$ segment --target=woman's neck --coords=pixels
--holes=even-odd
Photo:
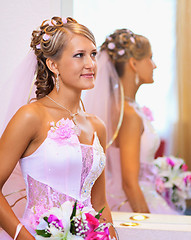
[[[64,106],[72,112],[76,112],[79,108],[80,101],[81,97],[81,93],[77,94],[72,91],[62,91],[62,89],[61,88],[57,94],[57,91],[54,89],[53,89],[50,94],[50,98],[51,96],[55,101]]]
[[[124,91],[124,96],[127,98],[132,99],[130,100],[135,101],[137,90],[138,92],[139,85],[136,85],[134,77],[129,75],[130,76],[125,76],[121,78],[120,79],[123,85]]]

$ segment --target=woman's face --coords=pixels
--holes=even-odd
[[[152,59],[152,52],[150,52],[146,57],[141,60],[137,60],[137,73],[139,77],[140,83],[153,83],[154,79],[153,81],[153,71],[156,67],[156,66],[153,60]]]
[[[77,34],[72,36],[63,52],[61,57],[59,61],[57,61],[58,70],[59,70],[60,77],[64,85],[70,88],[74,88],[78,90],[82,90],[89,89],[93,88],[96,76],[97,69],[96,56],[97,52],[96,47],[89,39],[83,36]]]

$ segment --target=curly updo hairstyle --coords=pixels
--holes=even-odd
[[[147,56],[150,52],[151,51],[151,47],[148,39],[144,36],[135,34],[131,31],[127,29],[118,29],[113,33],[108,36],[105,41],[102,45],[101,47],[101,51],[105,49],[110,57],[110,58],[114,65],[119,76],[120,77],[122,77],[124,72],[124,68],[125,62],[127,62],[133,56],[136,60],[140,60]]]
[[[40,30],[34,30],[32,34],[32,38],[30,46],[34,51],[37,58],[37,62],[36,83],[35,81],[36,89],[36,94],[37,100],[45,96],[53,90],[54,86],[54,74],[49,69],[46,64],[46,59],[49,58],[53,60],[59,60],[67,44],[71,38],[73,34],[76,34],[84,36],[90,40],[96,46],[95,38],[91,31],[86,27],[78,23],[77,21],[70,17],[66,18],[54,17],[50,20],[43,21],[39,29]]]

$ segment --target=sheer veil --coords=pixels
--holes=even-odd
[[[33,81],[35,77],[35,74],[37,63],[36,57],[32,49],[23,60],[13,72],[9,79],[0,86],[0,102],[1,100],[0,111],[1,115],[0,120],[0,137],[9,121],[19,108],[27,103],[30,97],[35,97],[35,91]],[[25,192],[25,185],[20,168],[19,164],[17,164],[11,175],[8,180],[5,184],[3,188],[3,193],[6,197],[9,203],[13,208],[14,211],[18,217],[21,217],[24,209],[25,201],[18,201],[25,198],[26,193]]]
[[[107,134],[107,149],[111,145],[117,136],[122,122],[123,117],[124,105],[124,96],[122,84],[120,83],[119,78],[114,66],[109,57],[106,51],[100,51],[97,56],[98,70],[94,88],[90,90],[87,90],[83,98],[85,109],[88,113],[92,113],[96,115],[103,120],[106,126]]]
[[[31,89],[32,85],[32,82],[34,78],[36,69],[37,62],[36,57],[32,49],[23,60],[13,72],[9,79],[2,84],[0,90],[0,99],[2,104],[0,106],[0,111],[1,115],[0,122],[0,136],[1,136],[6,126],[12,117],[18,109],[22,106],[27,103]],[[33,92],[31,92],[32,96],[34,96],[34,90],[33,88]]]

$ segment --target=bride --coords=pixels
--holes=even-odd
[[[66,201],[77,201],[81,203],[85,206],[92,207],[97,211],[104,208],[102,215],[108,222],[112,222],[111,215],[106,199],[104,170],[105,164],[105,152],[106,134],[104,124],[95,116],[84,112],[81,106],[81,94],[82,90],[93,88],[97,70],[96,61],[96,44],[93,34],[84,26],[78,23],[73,18],[62,19],[58,17],[54,17],[50,20],[44,20],[39,29],[32,32],[31,50],[28,61],[32,59],[33,63],[37,63],[36,72],[36,96],[37,100],[21,107],[11,119],[1,137],[0,142],[0,185],[1,189],[0,196],[0,225],[8,234],[3,231],[0,234],[0,239],[6,239],[29,240],[35,239],[35,230],[32,224],[33,210],[36,205],[47,210],[53,207],[58,207]],[[2,193],[3,186],[19,161],[26,186],[27,200],[25,212],[21,222],[15,215]],[[21,84],[25,84],[31,74],[28,72],[21,80]],[[111,236],[115,236],[114,230],[110,229]],[[34,77],[33,69],[31,64],[32,77]],[[28,91],[21,94],[28,95]],[[27,70],[22,68],[23,71]]]

